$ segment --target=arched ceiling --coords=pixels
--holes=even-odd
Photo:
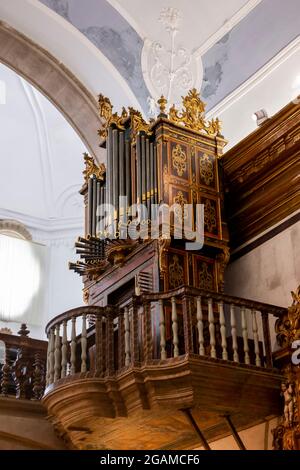
[[[95,97],[100,92],[110,97],[117,110],[123,105],[131,105],[141,109],[147,114],[147,96],[157,97],[162,93],[169,96],[171,103],[178,100],[185,91],[193,86],[200,89],[210,115],[218,113],[224,124],[224,134],[232,145],[253,130],[256,125],[250,117],[257,109],[264,108],[271,114],[292,99],[297,90],[292,86],[300,72],[296,59],[299,51],[300,7],[299,0],[235,0],[208,2],[204,0],[154,0],[150,2],[139,0],[9,0],[0,0],[0,17],[50,52],[72,71]],[[238,123],[233,121],[238,115]]]
[[[1,155],[0,162],[0,217],[23,220],[27,225],[46,230],[67,228],[72,226],[81,227],[83,219],[83,203],[82,198],[78,193],[82,183],[83,157],[85,147],[73,129],[55,107],[40,93],[14,72],[0,63],[0,78],[2,92],[0,98]]]

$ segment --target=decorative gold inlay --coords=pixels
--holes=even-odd
[[[199,287],[206,290],[213,290],[213,276],[208,270],[208,265],[204,262],[202,262],[200,267],[199,270]]]
[[[182,177],[186,170],[187,160],[187,156],[180,144],[178,144],[173,148],[172,153],[172,162],[173,166],[176,170],[178,176]]]
[[[216,208],[215,207],[211,202],[209,199],[206,199],[204,207],[204,224],[208,232],[212,233],[217,226]]]
[[[201,178],[205,183],[208,187],[213,182],[214,176],[214,166],[212,160],[207,154],[203,154],[203,155],[200,159],[200,174]]]
[[[180,265],[178,256],[177,255],[173,255],[171,264],[169,264],[169,283],[170,287],[175,288],[180,286],[184,284],[184,270],[182,266]]]
[[[106,170],[105,166],[102,162],[98,167],[96,164],[93,158],[91,157],[86,153],[84,153],[84,161],[86,166],[84,172],[83,170],[84,179],[85,177],[85,182],[87,182],[90,176],[95,175],[98,180],[104,180],[104,177]]]
[[[188,204],[188,202],[186,198],[184,196],[182,191],[178,191],[176,196],[174,197],[173,202],[181,207],[181,209],[180,209],[177,207],[175,207],[174,212],[176,219],[181,220],[179,219],[185,218],[189,215],[185,209],[185,204]]]
[[[186,127],[192,130],[199,131],[205,131],[209,135],[216,135],[220,133],[221,129],[221,124],[218,118],[214,119],[210,121],[206,121],[204,116],[206,104],[200,99],[200,95],[195,88],[192,88],[186,97],[182,97],[182,102],[184,110],[180,113],[175,107],[175,105],[172,106],[169,111],[169,119],[175,123]]]

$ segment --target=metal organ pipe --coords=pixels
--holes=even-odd
[[[119,135],[119,190],[119,196],[124,196],[126,195],[125,174],[125,149],[124,132],[120,132]],[[119,201],[119,217],[120,221],[125,221],[124,217],[126,209],[126,208],[122,199],[121,204],[120,203],[120,198]]]
[[[118,220],[119,208],[118,206],[119,202],[119,142],[118,135],[119,133],[117,129],[114,129],[113,132],[113,172],[112,170],[113,176],[113,198],[112,202],[114,207],[114,214],[113,218],[115,223],[114,230],[118,230],[116,225]]]
[[[93,192],[93,183],[92,178],[89,178],[88,181],[88,229],[87,231],[91,236],[92,232],[92,210]]]

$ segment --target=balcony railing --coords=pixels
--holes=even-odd
[[[47,352],[47,342],[28,337],[29,332],[25,324],[22,324],[18,335],[0,333],[1,349],[3,353],[0,366],[0,396],[13,397],[20,399],[40,400],[43,395],[45,387],[46,358]]]
[[[49,387],[59,381],[63,383],[69,376],[84,377],[103,377],[116,376],[132,367],[177,362],[189,356],[197,356],[208,360],[259,368],[272,369],[272,354],[270,330],[270,318],[282,316],[287,309],[275,306],[244,299],[187,287],[183,287],[169,292],[148,294],[133,298],[120,307],[109,306],[105,307],[89,306],[71,310],[55,318],[47,325],[46,332],[49,339],[47,357],[47,369],[46,382]]]

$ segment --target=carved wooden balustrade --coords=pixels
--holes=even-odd
[[[3,362],[0,366],[0,395],[8,397],[14,397],[20,399],[31,399],[40,400],[43,395],[45,387],[46,358],[47,356],[47,342],[28,337],[29,332],[25,324],[22,324],[19,332],[19,336],[5,333],[0,333],[1,348],[3,351]]]
[[[214,439],[227,433],[228,429],[223,416],[232,415],[238,430],[260,422],[268,416],[275,416],[279,414],[278,396],[282,375],[273,367],[269,320],[272,316],[280,317],[287,311],[283,308],[188,287],[182,287],[172,291],[135,296],[118,306],[90,306],[73,309],[52,320],[46,329],[49,340],[47,360],[47,385],[43,399],[50,418],[70,440],[77,449],[93,448],[124,449],[167,448],[182,449],[197,445],[197,438],[181,410],[193,409],[193,415],[209,439]]]
[[[123,371],[130,366],[138,367],[146,363],[158,363],[165,361],[179,360],[187,355],[195,355],[214,360],[221,360],[246,365],[272,369],[272,352],[270,336],[269,317],[274,316],[278,318],[287,311],[283,308],[253,301],[188,287],[184,287],[165,293],[156,293],[133,297],[128,303],[119,308],[111,306],[104,307],[92,306],[76,308],[57,317],[48,324],[46,331],[49,339],[47,365],[47,386],[69,376],[91,377],[112,376]]]

